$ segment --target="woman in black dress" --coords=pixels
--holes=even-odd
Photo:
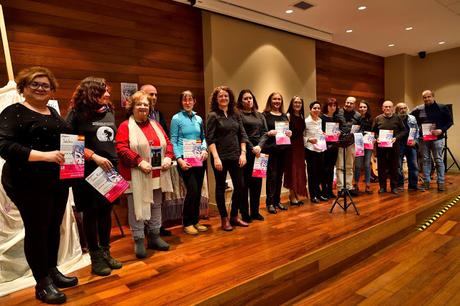
[[[66,296],[58,289],[77,285],[78,281],[77,277],[66,277],[60,273],[56,267],[60,240],[60,227],[65,210],[68,196],[68,182],[60,180],[59,176],[60,166],[64,161],[64,154],[59,151],[60,145],[60,134],[69,132],[69,127],[54,109],[47,106],[51,93],[56,90],[57,82],[54,76],[48,69],[41,67],[32,67],[21,71],[16,78],[18,92],[23,94],[25,103],[16,103],[7,107],[1,114],[2,120],[0,127],[0,156],[6,160],[2,174],[2,184],[7,194],[17,207],[21,215],[25,230],[24,249],[26,258],[37,284],[35,288],[35,297],[45,303],[58,304],[66,302]]]

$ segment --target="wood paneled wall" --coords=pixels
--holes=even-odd
[[[202,27],[200,10],[168,0],[36,0],[0,0],[3,6],[13,65],[15,74],[24,67],[40,65],[50,68],[55,74],[61,84],[54,97],[60,101],[61,111],[66,114],[70,97],[79,81],[90,75],[104,77],[112,87],[112,101],[116,107],[117,123],[124,119],[124,110],[120,109],[120,82],[138,83],[139,87],[144,84],[149,83],[156,85],[159,92],[159,108],[169,120],[179,109],[179,93],[186,89],[190,89],[198,96],[198,112],[204,117],[204,96]],[[7,79],[3,55],[0,61],[0,82],[6,85]]]
[[[343,106],[345,99],[349,96],[356,96],[358,103],[362,98],[370,102],[372,115],[374,116],[381,113],[381,105],[384,99],[384,58],[341,46],[321,41],[316,41],[316,63],[317,99],[322,103],[326,102],[328,97],[336,97],[339,107]]]

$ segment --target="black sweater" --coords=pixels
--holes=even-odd
[[[215,144],[218,155],[221,160],[238,160],[241,153],[240,143],[248,143],[248,139],[240,115],[235,113],[231,114],[226,117],[223,111],[219,110],[216,112],[213,111],[208,114],[206,128],[206,141],[208,145]]]
[[[421,123],[433,123],[436,125],[436,129],[440,129],[444,132],[442,134],[437,136],[437,139],[441,139],[445,137],[446,132],[453,124],[452,115],[446,105],[440,104],[439,105],[436,101],[430,105],[420,105],[413,109],[411,113],[416,118],[418,123],[421,128]],[[422,137],[422,129],[420,128],[420,137]]]
[[[69,127],[66,123],[53,108],[49,107],[51,115],[44,115],[31,110],[21,103],[16,103],[7,107],[0,115],[2,121],[0,125],[0,156],[6,160],[3,170],[2,177],[3,182],[13,188],[27,188],[48,185],[59,182],[59,172],[60,168],[57,163],[47,162],[28,162],[30,151],[35,150],[46,152],[60,149],[60,134],[71,132]]]

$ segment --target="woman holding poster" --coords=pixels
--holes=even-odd
[[[134,251],[137,258],[144,258],[148,255],[144,244],[145,236],[144,232],[146,226],[148,244],[148,248],[166,251],[171,247],[160,237],[161,217],[162,189],[164,183],[167,179],[167,171],[171,165],[171,161],[174,156],[172,149],[172,145],[160,124],[148,117],[152,109],[148,99],[148,94],[142,91],[137,91],[127,101],[126,108],[129,119],[120,124],[116,137],[116,149],[120,162],[118,166],[120,173],[126,181],[130,181],[130,189],[127,194],[128,210],[128,219],[134,242]],[[158,155],[158,163],[156,161]]]
[[[371,167],[371,159],[373,148],[365,147],[364,150],[364,156],[355,156],[354,179],[354,189],[357,193],[359,190],[358,186],[361,173],[361,170],[364,170],[365,194],[372,194],[372,191],[370,187]],[[361,129],[364,134],[371,133],[372,125],[372,121],[370,108],[369,103],[365,100],[360,100],[358,111],[361,116]]]
[[[269,154],[269,157],[267,169],[266,190],[267,194],[266,203],[267,209],[270,214],[277,214],[277,208],[281,210],[287,210],[288,208],[280,203],[281,198],[280,198],[283,174],[285,165],[287,151],[292,133],[289,129],[289,121],[287,116],[284,112],[283,103],[283,98],[281,94],[277,92],[274,92],[269,95],[263,115],[265,116],[268,131],[267,133],[268,139],[263,143],[264,153]]]
[[[240,111],[243,125],[249,140],[247,144],[247,150],[246,155],[247,163],[244,169],[243,200],[242,205],[246,207],[250,206],[250,212],[247,216],[242,216],[243,221],[250,222],[253,220],[258,220],[263,221],[264,217],[259,213],[260,197],[262,185],[262,177],[254,177],[253,173],[254,165],[257,156],[260,156],[263,138],[267,131],[265,119],[263,115],[258,112],[258,105],[255,97],[250,89],[244,89],[240,91],[237,102],[237,107]],[[250,203],[248,203],[248,198],[250,198]]]
[[[109,87],[103,78],[87,77],[78,84],[71,100],[70,110],[66,120],[70,124],[74,134],[85,136],[85,149],[84,153],[85,163],[85,177],[89,176],[98,166],[107,172],[113,169],[117,162],[114,141],[116,130],[113,106],[110,101]],[[113,269],[120,269],[123,265],[110,255],[110,240],[112,203],[86,181],[82,180],[73,187],[76,209],[83,212],[83,228],[87,241],[91,258],[92,273],[103,276],[109,275]]]
[[[324,153],[324,161],[323,180],[321,184],[323,196],[330,198],[335,198],[336,196],[333,192],[334,178],[335,172],[334,170],[337,159],[338,151],[337,142],[339,138],[340,133],[339,128],[339,123],[334,121],[334,115],[336,114],[338,105],[335,98],[328,98],[327,103],[324,103],[322,107],[322,113],[320,117],[322,121],[322,129],[326,134],[327,149]]]
[[[215,195],[217,204],[221,218],[221,228],[225,231],[232,231],[234,226],[246,227],[249,225],[237,216],[240,210],[243,216],[247,214],[246,207],[240,206],[243,201],[241,188],[243,184],[243,168],[246,164],[246,145],[248,139],[239,114],[235,113],[235,98],[232,90],[226,86],[218,86],[214,90],[211,96],[210,106],[211,110],[208,115],[206,129],[206,138],[212,158],[211,162],[214,172],[216,185],[215,190]],[[229,220],[225,200],[225,193],[227,172],[229,172],[232,180],[233,188],[230,217]]]
[[[196,101],[195,97],[191,91],[187,90],[180,94],[180,105],[181,111],[173,116],[171,123],[170,130],[171,140],[176,158],[179,172],[186,185],[186,195],[184,200],[183,215],[183,220],[184,232],[191,235],[196,235],[200,232],[208,231],[207,227],[199,223],[199,218],[201,195],[205,170],[203,163],[208,157],[207,149],[202,118],[193,111]]]
[[[304,136],[305,156],[307,164],[308,182],[308,187],[310,195],[310,201],[313,203],[318,203],[321,201],[327,201],[328,197],[323,196],[323,192],[320,187],[322,180],[324,160],[324,152],[327,148],[324,133],[322,130],[322,121],[319,116],[321,111],[321,105],[317,100],[309,104],[310,116],[305,119],[305,124],[306,126]]]
[[[41,67],[31,67],[21,71],[16,78],[17,90],[25,97],[25,102],[12,104],[2,111],[2,123],[0,127],[0,156],[6,160],[2,173],[2,184],[6,193],[18,208],[23,221],[25,231],[24,250],[26,258],[37,284],[34,289],[36,298],[46,303],[57,304],[66,302],[66,296],[57,288],[65,288],[77,285],[78,281],[77,277],[64,277],[56,267],[60,240],[60,227],[67,203],[69,183],[59,179],[60,165],[64,163],[64,153],[59,151],[60,145],[60,134],[70,132],[69,127],[53,108],[47,106],[48,100],[57,87],[57,82],[53,74],[48,69]]]

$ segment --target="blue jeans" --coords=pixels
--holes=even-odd
[[[405,155],[407,163],[408,169],[408,187],[412,189],[416,189],[417,188],[419,169],[418,171],[417,155],[417,151],[415,147],[408,146],[400,142],[400,154],[399,165],[398,182],[398,186],[404,186],[403,160]]]
[[[430,176],[432,167],[432,162],[431,155],[433,158],[435,163],[437,174],[437,184],[445,184],[445,167],[442,154],[444,143],[444,139],[440,139],[433,141],[426,141],[428,142],[421,141],[421,150],[423,158],[423,163],[424,181],[428,184],[431,180]]]
[[[356,157],[355,157],[354,178],[355,184],[358,184],[361,173],[361,169],[364,168],[364,174],[366,186],[370,184],[371,169],[370,166],[371,161],[371,157],[373,150],[364,149],[364,156]]]

